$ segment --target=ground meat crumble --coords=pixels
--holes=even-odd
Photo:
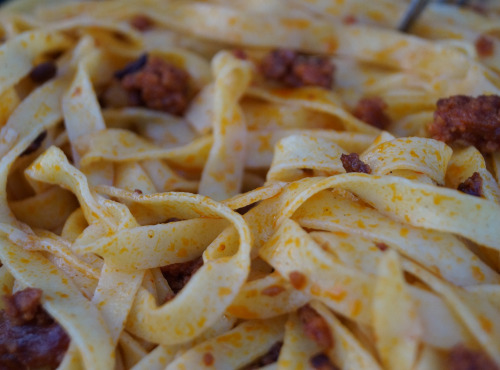
[[[359,100],[353,112],[354,116],[362,121],[380,129],[386,129],[390,125],[391,121],[390,117],[384,112],[388,107],[386,103],[382,98],[378,97],[366,97]]]
[[[286,49],[276,49],[267,54],[262,61],[260,67],[262,74],[268,79],[276,81],[290,87],[312,86],[316,86],[331,90],[334,80],[334,75],[335,67],[329,58],[324,56],[313,56]]]
[[[131,18],[129,22],[130,25],[139,31],[143,32],[151,29],[154,25],[154,23],[152,19],[145,15],[138,14]]]
[[[144,106],[151,109],[162,111],[175,115],[182,115],[187,108],[189,100],[189,76],[187,72],[169,63],[158,57],[144,54],[135,61],[129,64],[123,69],[116,72],[115,77],[119,79],[122,87],[128,94],[128,106]]]
[[[62,360],[69,344],[70,339],[63,329],[40,305],[42,291],[38,289],[27,288],[12,295],[4,297],[6,308],[0,312],[0,369],[23,369],[47,367],[52,369],[57,367]]]
[[[181,263],[176,263],[168,265],[161,267],[162,273],[172,290],[176,294],[184,287],[199,268],[203,265],[203,261],[202,257],[199,257],[190,261]]]
[[[343,166],[347,173],[357,172],[362,173],[370,174],[371,170],[370,166],[359,159],[359,155],[355,153],[349,154],[342,154],[340,158]]]
[[[476,39],[474,44],[477,52],[480,57],[488,57],[493,55],[494,53],[494,44],[493,40],[489,37],[485,35],[481,35]]]
[[[376,242],[375,245],[380,251],[385,252],[389,247],[388,245],[382,242]]]
[[[457,95],[451,97],[437,100],[437,108],[434,114],[434,121],[429,127],[429,132],[432,138],[443,141],[449,144],[454,143],[458,143],[464,145],[472,145],[484,153],[491,153],[500,150],[500,96],[493,95],[473,97],[461,95]]]
[[[333,345],[333,338],[330,330],[324,318],[317,313],[313,308],[308,305],[305,305],[298,310],[299,317],[301,322],[302,322],[305,334],[311,339],[317,342],[320,347],[324,348],[331,348]]]
[[[474,172],[473,175],[468,178],[463,182],[458,185],[458,190],[467,194],[475,196],[481,197],[483,193],[482,190],[482,186],[483,182],[482,178],[478,172]]]
[[[469,349],[462,344],[458,344],[452,348],[448,356],[448,369],[451,370],[500,370],[500,369],[485,353]]]

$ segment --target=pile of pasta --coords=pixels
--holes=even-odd
[[[500,367],[500,153],[481,154],[476,147],[451,145],[432,139],[428,133],[438,98],[456,95],[500,94],[500,6],[492,1],[486,14],[448,4],[432,3],[408,35],[394,30],[409,3],[395,0],[362,1],[248,0],[219,1],[111,0],[107,1],[15,0],[0,10],[0,156],[0,287],[7,296],[28,287],[42,290],[41,306],[64,328],[71,341],[59,369],[238,369],[242,368],[291,369],[315,368],[368,369],[446,369],[457,346]],[[102,103],[102,95],[116,73],[146,53],[183,69],[189,74],[191,100],[184,115],[175,115],[141,106],[112,107]],[[282,87],[262,79],[258,63],[268,51],[278,48],[329,57],[336,67],[332,90],[312,86]],[[391,124],[383,131],[357,118],[351,111],[358,100],[369,95],[383,98]],[[162,272],[163,267],[201,258],[202,265],[176,295]],[[28,77],[35,66],[49,59],[57,65],[57,74],[46,82],[37,84]],[[483,180],[483,195],[477,198],[456,189],[476,171]],[[340,156],[356,152],[372,173],[345,172]],[[496,48],[488,57],[479,56],[473,42],[486,34]],[[318,334],[301,315],[305,306],[324,327]],[[132,26],[137,15],[150,22],[144,31]],[[270,364],[257,364],[278,345],[277,354]]]

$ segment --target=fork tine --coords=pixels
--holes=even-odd
[[[404,16],[397,29],[403,32],[407,32],[428,4],[430,0],[412,0]]]

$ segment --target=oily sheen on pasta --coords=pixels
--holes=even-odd
[[[432,2],[408,34],[395,31],[409,1],[315,0],[174,1],[170,0],[15,0],[0,8],[0,288],[0,369],[362,369],[417,370],[500,369],[500,6],[494,1],[466,7]]]

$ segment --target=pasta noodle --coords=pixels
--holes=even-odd
[[[408,35],[394,30],[409,2],[390,0],[365,1],[289,0],[202,1],[126,0],[15,0],[0,8],[0,288],[5,298],[0,304],[0,368],[116,369],[426,369],[500,369],[500,6],[492,1],[481,10],[433,2]]]

